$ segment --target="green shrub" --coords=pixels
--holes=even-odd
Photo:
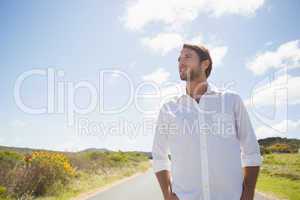
[[[7,194],[7,190],[6,187],[0,185],[0,197],[4,198],[4,196],[5,198]]]
[[[73,168],[70,164],[67,158],[63,154],[46,152],[34,152],[30,155],[27,155],[24,159],[26,163],[23,165],[18,167],[10,173],[11,180],[13,180],[10,186],[11,190],[10,193],[14,194],[16,198],[20,198],[26,194],[35,196],[39,196],[45,194],[48,188],[50,188],[57,182],[67,183],[75,174],[75,170]]]
[[[13,170],[16,166],[19,163],[23,162],[23,157],[21,154],[11,151],[0,151],[0,185],[7,185],[9,181],[7,176],[11,170]]]
[[[295,151],[289,144],[281,143],[277,143],[275,144],[274,144],[270,146],[267,148],[270,152],[275,153],[296,153],[293,151]]]
[[[271,150],[261,145],[260,148],[260,152],[262,155],[267,154],[268,154],[272,153]]]

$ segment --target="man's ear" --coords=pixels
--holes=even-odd
[[[200,65],[200,66],[203,71],[207,71],[206,70],[209,66],[210,62],[207,58],[206,60],[202,61]]]

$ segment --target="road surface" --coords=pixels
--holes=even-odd
[[[99,193],[92,197],[87,198],[87,200],[163,200],[163,197],[160,191],[160,189],[158,183],[152,170],[150,168],[150,170],[146,172],[146,173],[128,180],[128,181],[113,186],[109,189]],[[255,199],[256,200],[271,200],[265,198],[259,194],[256,194]]]

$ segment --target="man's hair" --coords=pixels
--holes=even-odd
[[[212,68],[212,60],[208,49],[201,45],[197,45],[187,44],[185,43],[183,46],[183,48],[188,48],[194,50],[197,54],[201,63],[202,61],[206,60],[209,60],[209,65],[205,72],[206,73],[206,77],[208,78],[211,72]]]

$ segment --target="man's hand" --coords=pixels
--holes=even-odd
[[[171,193],[169,196],[170,197],[168,197],[164,200],[179,200],[179,199],[175,193]]]
[[[243,171],[244,173],[243,190],[242,193],[240,200],[252,200],[254,199],[255,189],[256,183],[260,168],[259,166],[248,166],[243,168],[245,170]]]
[[[240,200],[253,200],[254,198],[255,191],[255,187],[247,187],[244,183],[243,185],[243,189],[242,194]]]

